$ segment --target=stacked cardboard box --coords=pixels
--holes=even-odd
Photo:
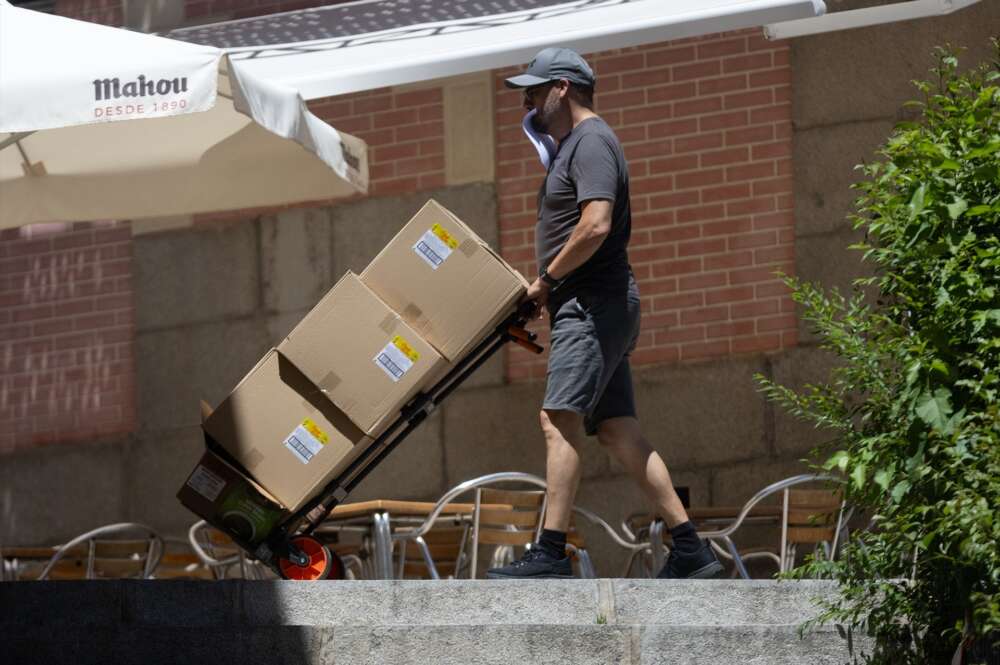
[[[263,538],[262,533],[299,508],[337,477],[399,417],[401,409],[420,391],[428,389],[516,307],[528,283],[457,217],[431,200],[401,230],[359,277],[347,272],[277,347],[269,351],[204,422],[204,432],[223,448],[231,464],[208,450],[177,496],[189,509],[250,545]]]

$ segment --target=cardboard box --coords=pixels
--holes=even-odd
[[[361,275],[361,280],[449,361],[458,360],[490,329],[514,311],[529,283],[501,258],[464,223],[434,200],[430,200],[376,257]]]
[[[371,439],[338,408],[291,362],[273,349],[260,361],[204,423],[204,430],[250,472],[253,478],[291,512],[297,510],[371,444]]]
[[[287,511],[261,487],[210,451],[206,451],[199,462],[177,494],[178,499],[190,510],[244,545],[255,546],[265,539],[277,525],[288,516]]]
[[[399,414],[400,410],[426,383],[428,378],[445,363],[439,354],[352,273],[347,272],[278,347],[278,351],[300,370],[367,435],[377,437]]]

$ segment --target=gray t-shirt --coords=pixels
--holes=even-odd
[[[565,277],[563,282],[550,297],[561,302],[577,293],[618,293],[624,296],[627,292],[630,274],[627,251],[631,227],[629,195],[629,177],[624,153],[615,134],[602,118],[592,117],[578,124],[561,143],[538,194],[538,218],[536,226],[536,255],[540,270],[546,267],[564,246],[581,217],[580,205],[588,200],[603,199],[613,202],[611,231],[595,254],[585,263]]]

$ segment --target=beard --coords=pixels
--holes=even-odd
[[[544,133],[549,133],[552,122],[558,114],[560,107],[560,102],[558,98],[551,96],[546,98],[541,108],[537,109],[536,113],[532,119],[532,123],[535,130]]]

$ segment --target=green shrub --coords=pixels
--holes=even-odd
[[[850,298],[792,279],[787,280],[808,321],[839,362],[826,383],[796,392],[758,377],[766,395],[833,434],[832,447],[824,447],[825,468],[845,474],[847,501],[873,518],[870,530],[857,532],[837,563],[811,561],[798,574],[832,576],[840,582],[840,598],[827,606],[821,619],[847,625],[875,637],[875,653],[864,656],[867,662],[890,665],[948,663],[963,635],[1000,636],[1000,283],[1000,43],[993,41],[998,61],[961,74],[954,50],[937,49],[936,81],[916,83],[922,95],[920,122],[899,124],[873,163],[861,167],[864,177],[852,222],[865,232],[866,242],[855,247],[874,268],[874,277],[857,280]]]

